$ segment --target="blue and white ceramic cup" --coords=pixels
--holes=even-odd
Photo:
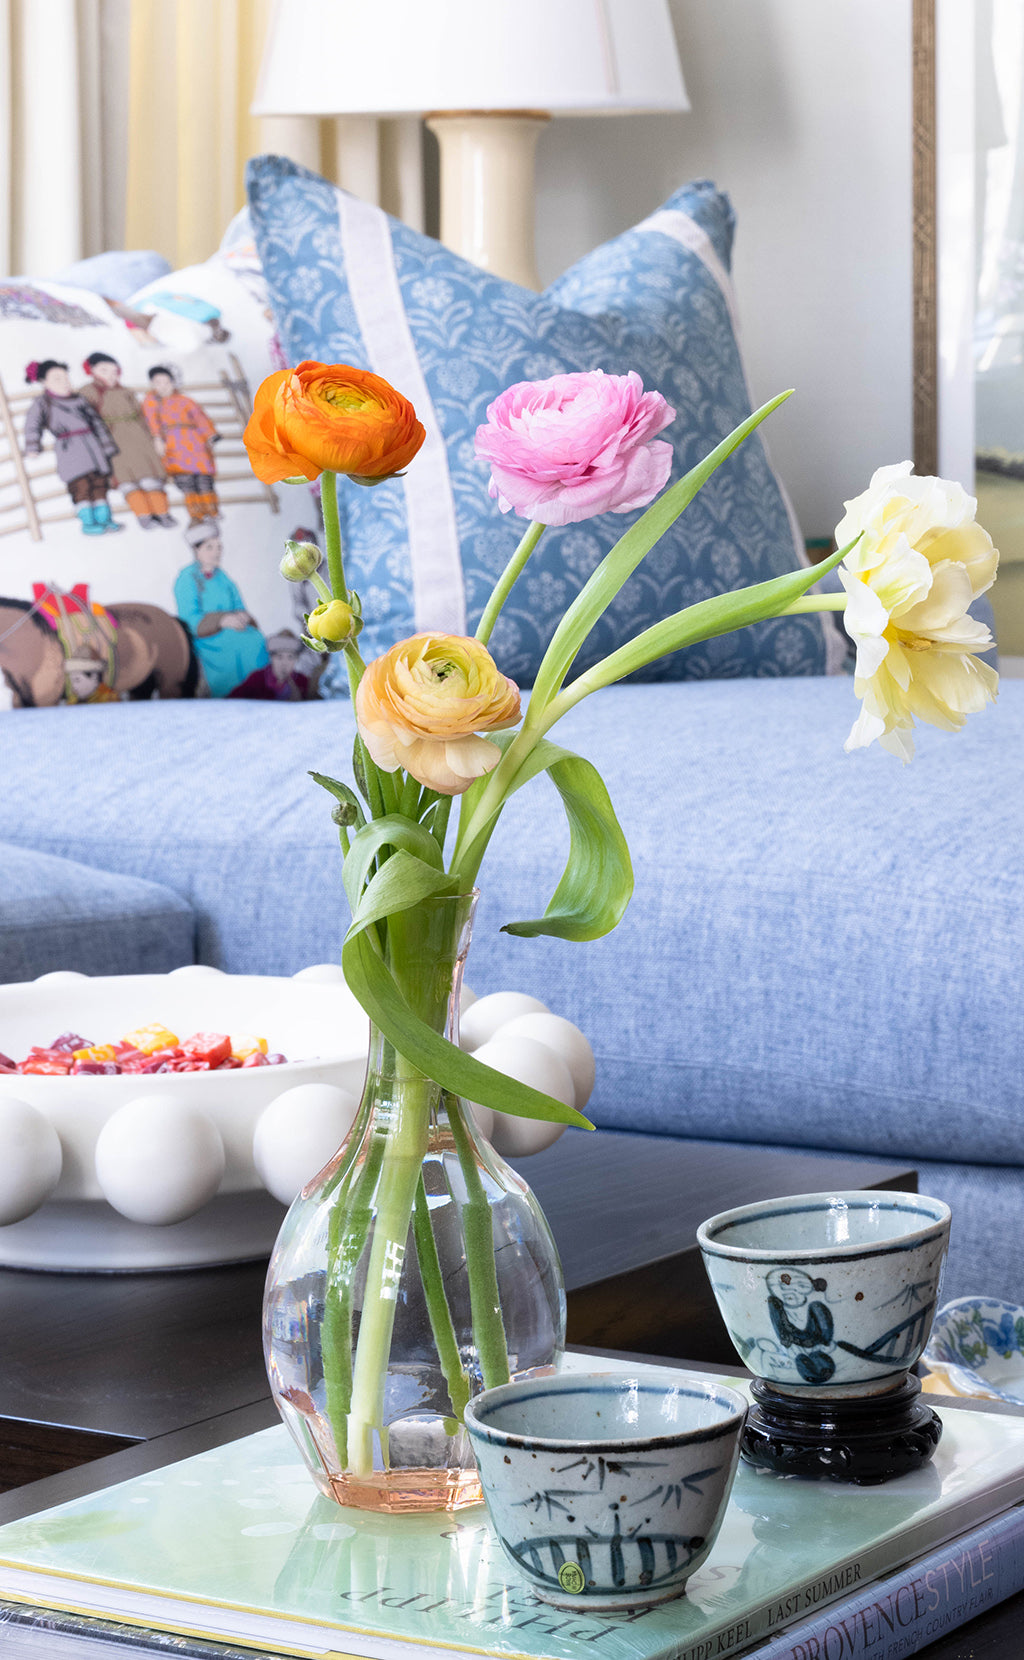
[[[948,1241],[951,1210],[941,1201],[912,1193],[867,1190],[793,1196],[752,1204],[721,1213],[702,1223],[697,1235],[707,1273],[729,1334],[744,1364],[759,1378],[785,1393],[828,1399],[871,1395],[892,1389],[920,1357],[930,1333]]]
[[[747,1401],[736,1391],[663,1368],[645,1368],[642,1373],[568,1373],[517,1381],[482,1392],[466,1407],[465,1416],[491,1521],[506,1555],[544,1601],[566,1609],[625,1609],[670,1599],[684,1592],[686,1580],[707,1557],[718,1533],[737,1466]]]

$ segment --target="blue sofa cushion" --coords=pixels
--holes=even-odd
[[[120,875],[21,846],[0,842],[0,983],[27,981],[61,969],[96,975],[166,972],[194,961],[194,916],[188,903],[177,894],[155,882],[128,875]],[[40,1033],[40,1043],[54,1034]]]
[[[361,595],[367,621],[360,645],[369,658],[424,627],[470,633],[525,526],[487,497],[488,470],[474,455],[473,438],[492,400],[513,382],[596,368],[620,374],[635,370],[676,409],[676,421],[662,436],[675,446],[674,478],[685,472],[751,410],[737,339],[729,267],[734,215],[727,198],[708,182],[686,186],[656,214],[587,256],[540,296],[470,264],[441,245],[283,158],[263,157],[250,164],[248,178],[252,224],[284,347],[290,361],[348,362],[375,370],[412,399],[429,437],[401,483],[341,490],[349,579]],[[732,457],[659,544],[598,624],[578,660],[580,670],[667,614],[718,592],[770,578],[803,562],[803,548],[759,436]],[[546,533],[490,641],[503,672],[530,685],[555,623],[634,514],[610,514]],[[843,648],[831,620],[818,615],[778,620],[679,652],[642,672],[647,679],[821,674],[836,667]],[[320,686],[347,695],[347,678],[336,660]]]
[[[1024,997],[1024,862],[1020,861],[1021,777],[1010,758],[1024,746],[1024,682],[1004,681],[999,702],[954,736],[923,727],[911,767],[875,750],[844,756],[842,745],[857,705],[848,679],[822,678],[619,686],[581,703],[554,733],[600,768],[630,843],[636,874],[636,895],[616,932],[588,945],[501,935],[502,923],[537,914],[552,892],[566,858],[562,810],[545,780],[516,792],[502,818],[481,872],[482,895],[467,978],[477,992],[514,988],[533,992],[589,1035],[599,1064],[592,1112],[604,1126],[819,1148],[1008,1165],[1024,1163],[1019,1030]],[[268,707],[227,702],[200,710],[183,702],[110,708],[68,722],[49,710],[27,711],[5,729],[5,770],[20,786],[0,793],[0,835],[119,873],[161,881],[189,901],[198,918],[198,959],[235,972],[287,974],[339,955],[347,914],[330,803],[303,773],[309,767],[346,777],[352,739],[350,709],[337,703]],[[108,788],[113,765],[131,788]],[[189,779],[187,788],[168,789],[167,776]]]

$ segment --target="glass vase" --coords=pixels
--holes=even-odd
[[[480,1501],[480,1484],[461,1412],[467,1400],[482,1389],[558,1362],[565,1340],[565,1296],[557,1250],[544,1217],[528,1186],[488,1144],[466,1103],[414,1068],[374,1026],[360,1111],[344,1144],[324,1170],[307,1184],[289,1210],[270,1260],[264,1309],[264,1347],[274,1399],[321,1492],[344,1505],[389,1512],[455,1510]],[[386,960],[406,999],[423,1019],[457,1043],[461,983],[476,894],[426,901],[387,920]]]

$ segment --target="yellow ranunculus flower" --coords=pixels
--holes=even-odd
[[[473,638],[425,632],[405,640],[369,664],[360,681],[356,697],[357,726],[373,761],[386,772],[403,769],[436,792],[452,796],[464,793],[476,779],[494,768],[501,757],[499,748],[478,735],[481,731],[505,729],[520,720],[519,689],[498,670],[485,646]]]
[[[999,557],[987,532],[975,522],[976,501],[957,484],[938,478],[913,476],[910,461],[876,470],[866,492],[845,504],[846,513],[835,533],[839,547],[861,535],[838,573],[848,596],[843,623],[857,647],[855,689],[863,705],[844,747],[849,751],[875,741],[907,762],[914,753],[912,730],[915,717],[945,730],[960,730],[967,716],[995,699],[999,676],[977,657],[994,643],[987,627],[968,616],[968,607],[994,580]]]

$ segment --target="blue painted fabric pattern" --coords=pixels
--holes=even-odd
[[[474,434],[493,398],[514,382],[597,368],[620,375],[634,369],[677,410],[675,423],[662,435],[675,447],[674,478],[700,460],[750,409],[728,272],[734,219],[727,197],[707,182],[685,186],[656,214],[581,260],[541,296],[479,269],[439,244],[281,157],[262,157],[249,164],[248,187],[253,229],[287,357],[369,366],[411,398],[428,431],[427,442],[403,480],[370,490],[348,487],[340,491],[350,582],[361,594],[367,623],[361,643],[367,658],[425,627],[471,632],[525,525],[487,497],[488,468],[474,457]],[[757,435],[726,463],[659,543],[598,623],[576,662],[579,671],[666,615],[719,592],[774,577],[804,561],[783,492]],[[547,532],[501,616],[490,643],[503,672],[530,685],[554,626],[607,551],[636,514],[609,514]],[[814,615],[781,619],[688,648],[643,670],[646,679],[811,675],[839,668],[843,647],[831,618]]]

